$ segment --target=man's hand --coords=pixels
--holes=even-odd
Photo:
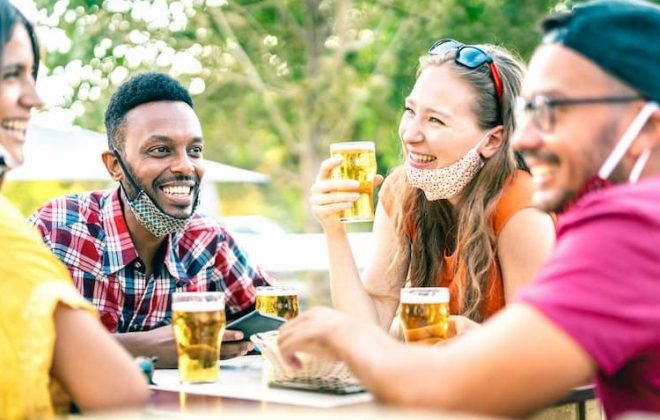
[[[228,359],[245,355],[255,347],[250,341],[243,341],[244,337],[242,331],[225,330],[222,343],[220,358],[223,359]]]
[[[280,350],[285,360],[294,366],[300,367],[300,362],[295,356],[295,352],[305,352],[329,360],[336,360],[346,357],[344,352],[353,350],[368,353],[376,347],[378,341],[374,335],[387,337],[385,332],[380,330],[377,326],[364,323],[342,312],[328,308],[317,307],[287,322],[281,327],[278,342]],[[344,349],[346,343],[350,343],[350,349]]]
[[[156,364],[156,368],[177,368],[178,362],[176,344],[171,324],[150,330],[139,332],[119,333],[114,335],[121,344],[135,357],[140,356],[144,356],[148,357],[157,356],[158,360]],[[239,331],[226,330],[224,334],[220,358],[226,359],[244,355],[255,347],[248,341],[243,341],[243,334]]]
[[[449,326],[447,334],[447,338],[452,338],[471,331],[481,328],[481,324],[471,320],[464,316],[454,315],[449,317]]]
[[[158,360],[156,364],[157,368],[177,368],[177,353],[175,341],[171,325],[167,325],[147,331],[120,333],[113,334],[116,338],[134,357],[141,356],[150,357],[157,356]]]

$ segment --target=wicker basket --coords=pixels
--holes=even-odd
[[[306,384],[308,388],[321,390],[338,391],[349,388],[354,392],[363,389],[358,379],[352,373],[349,367],[343,362],[338,361],[332,362],[304,353],[296,354],[301,363],[301,368],[295,368],[285,362],[279,350],[277,343],[279,331],[271,331],[269,332],[252,335],[251,340],[259,349],[263,355],[273,367],[273,376],[269,383],[279,385],[293,382],[301,384]]]

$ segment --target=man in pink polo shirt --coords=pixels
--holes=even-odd
[[[660,6],[644,1],[603,0],[580,4],[570,12],[548,18],[543,24],[545,39],[532,58],[519,103],[520,118],[513,144],[524,154],[537,186],[534,201],[540,208],[560,212],[556,248],[536,280],[508,307],[479,328],[437,347],[406,346],[391,339],[384,331],[330,309],[315,309],[284,325],[279,338],[281,352],[296,366],[296,351],[310,352],[331,359],[344,360],[370,391],[383,401],[399,405],[520,416],[557,401],[572,388],[593,380],[609,418],[628,412],[660,412],[660,109]]]

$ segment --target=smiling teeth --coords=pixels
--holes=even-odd
[[[413,153],[409,153],[411,160],[412,160],[416,162],[423,163],[427,163],[435,160],[436,158],[432,156]]]
[[[7,121],[3,121],[1,125],[4,129],[15,131],[18,131],[23,133],[26,131],[27,127],[27,123],[24,121],[13,120],[9,120]]]
[[[192,192],[192,188],[188,186],[165,186],[167,187],[162,187],[162,189],[166,194],[175,195],[188,195]]]
[[[530,166],[530,171],[533,179],[536,180],[541,180],[551,172],[551,165],[545,164],[538,164],[531,167]]]

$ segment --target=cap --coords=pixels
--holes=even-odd
[[[545,36],[543,43],[560,43],[589,59],[609,74],[635,89],[648,99],[660,102],[660,6],[642,0],[596,0],[576,5],[571,11],[548,17],[541,23]]]

